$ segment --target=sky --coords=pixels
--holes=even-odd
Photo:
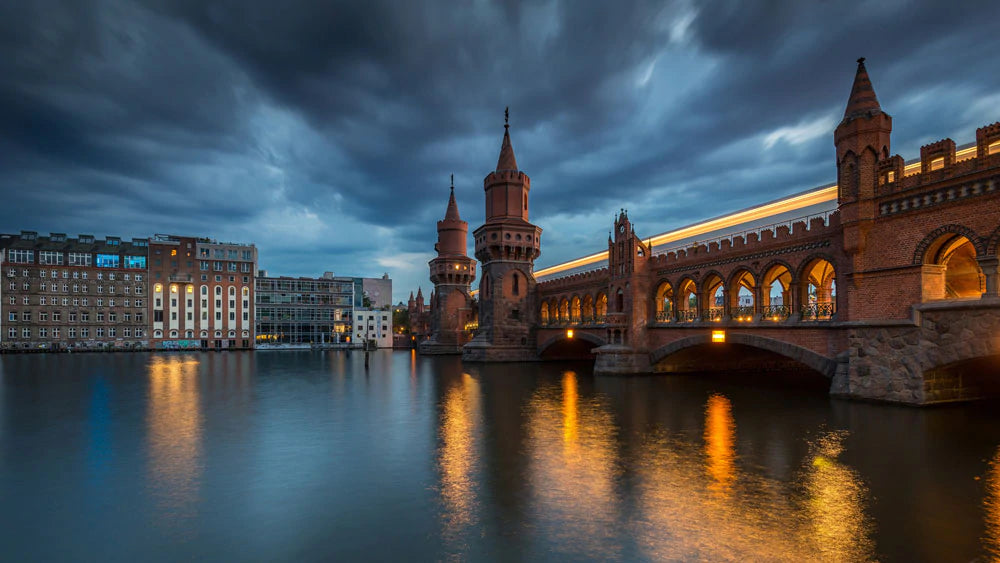
[[[877,96],[894,121],[891,152],[916,159],[920,146],[949,136],[960,145],[975,141],[975,128],[1000,120],[1000,2],[834,1],[631,1],[446,2],[258,0],[181,1],[37,0],[0,3],[0,233],[26,230],[140,237],[163,233],[256,243],[260,266],[272,275],[317,276],[328,270],[343,276],[392,277],[396,302],[421,285],[429,295],[428,262],[447,203],[451,173],[461,214],[473,231],[484,220],[483,179],[497,164],[506,106],[518,165],[531,179],[531,221],[544,229],[539,268],[604,249],[614,213],[625,207],[642,237],[835,181],[833,130],[842,117],[859,57],[864,56]]]

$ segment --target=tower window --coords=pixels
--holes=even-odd
[[[518,275],[515,273],[513,274],[512,285],[512,291],[513,295],[519,295],[519,279]]]
[[[523,198],[523,202],[524,210],[527,211],[528,209],[528,203],[527,194],[524,194]]]

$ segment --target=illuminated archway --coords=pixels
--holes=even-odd
[[[791,271],[787,264],[778,263],[769,267],[762,278],[762,290],[761,294],[762,304],[762,317],[767,320],[776,321],[784,320],[789,317],[791,309],[791,292],[792,276]]]
[[[570,321],[573,323],[579,323],[581,319],[581,302],[579,296],[573,296],[572,300],[570,304]]]
[[[602,323],[606,321],[607,309],[608,301],[606,293],[600,292],[595,302],[595,309],[596,313],[597,321]]]
[[[741,322],[747,322],[752,321],[756,312],[756,281],[753,275],[750,271],[744,269],[737,271],[734,275],[730,277],[729,288],[729,293],[731,297],[730,310],[732,319]]]
[[[977,259],[978,255],[977,248],[965,233],[945,232],[938,235],[927,245],[922,258],[924,301],[942,299],[979,298],[982,294],[984,276]]]
[[[717,321],[722,319],[725,309],[725,295],[724,282],[721,276],[716,273],[712,273],[706,276],[702,284],[702,289],[701,293],[704,305],[702,315],[703,320],[712,320]]]
[[[669,282],[665,281],[660,283],[657,289],[654,301],[656,318],[657,322],[670,322],[673,317],[673,297],[674,299],[673,288]]]
[[[678,321],[687,322],[693,321],[697,319],[699,315],[698,296],[696,283],[691,279],[687,278],[679,283],[677,293],[678,298],[676,302],[676,317]]]
[[[833,263],[823,258],[813,258],[806,263],[802,270],[800,277],[804,294],[801,300],[802,305],[801,310],[802,320],[829,320],[836,312],[836,275]]]
[[[540,309],[540,324],[545,325],[549,323],[549,307],[548,303],[542,302]]]
[[[559,307],[559,318],[560,322],[569,322],[569,302],[567,298],[562,298]]]

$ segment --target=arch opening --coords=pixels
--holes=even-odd
[[[749,271],[744,270],[736,275],[731,283],[731,287],[730,292],[733,297],[733,303],[729,304],[731,313],[729,314],[733,320],[740,322],[749,322],[755,319],[756,311],[756,281],[753,276]]]
[[[924,371],[923,380],[926,403],[943,402],[1000,397],[1000,355],[989,355],[959,361]]]
[[[688,322],[695,321],[698,317],[698,295],[696,285],[694,281],[690,279],[686,279],[679,285],[678,298],[676,301],[676,317],[679,322]]]
[[[791,283],[792,279],[791,272],[788,267],[782,264],[777,264],[768,269],[762,280],[762,318],[773,321],[779,321],[787,319],[790,315],[791,309]]]
[[[673,289],[670,283],[665,281],[659,284],[654,301],[655,303],[655,317],[657,322],[671,322],[673,319],[673,302],[674,296]]]
[[[599,293],[595,303],[595,314],[596,316],[595,321],[599,323],[604,323],[606,319],[608,301],[607,296],[604,292]]]
[[[549,322],[549,306],[547,302],[543,302],[540,307],[540,314],[539,312],[540,323],[543,325],[547,325]]]
[[[578,296],[574,296],[570,304],[570,322],[574,324],[578,324],[581,319],[581,301]]]
[[[569,303],[568,299],[564,298],[560,301],[559,308],[559,320],[561,323],[565,323],[569,322]]]
[[[966,236],[954,233],[945,233],[938,237],[926,250],[923,261],[924,266],[923,277],[924,301],[947,299],[978,298],[982,295],[985,278],[978,262],[976,248]]]
[[[652,354],[653,370],[658,373],[681,374],[694,374],[718,377],[737,378],[744,382],[751,382],[755,385],[765,382],[785,385],[811,387],[828,391],[835,362],[804,349],[794,357],[777,351],[778,346],[763,347],[745,342],[714,343],[693,337],[675,347],[668,346]]]
[[[539,347],[539,357],[544,361],[567,360],[593,360],[595,355],[590,351],[605,344],[599,337],[586,333],[577,332],[573,337],[563,334],[553,337]]]
[[[703,288],[704,302],[706,306],[702,314],[703,320],[714,321],[721,321],[723,317],[725,309],[725,292],[724,283],[721,277],[716,274],[711,274],[703,281]]]
[[[815,321],[830,320],[836,312],[836,275],[834,267],[828,260],[821,258],[816,258],[806,264],[802,276],[805,294],[802,300],[801,315],[803,321]]]
[[[592,297],[589,294],[584,296],[581,307],[581,321],[585,323],[593,322],[595,313],[594,308],[594,302]]]

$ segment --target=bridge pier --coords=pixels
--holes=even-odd
[[[636,350],[628,346],[617,344],[608,344],[593,350],[595,356],[594,375],[618,375],[647,374],[653,372],[648,351],[644,350]]]

